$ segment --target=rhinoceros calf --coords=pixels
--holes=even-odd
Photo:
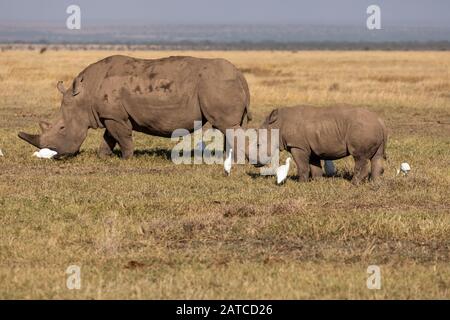
[[[43,132],[40,136],[20,132],[19,137],[39,148],[48,148],[57,152],[59,156],[76,154],[86,137],[89,128],[106,128],[99,150],[99,156],[111,155],[117,142],[121,149],[123,159],[133,156],[133,145],[132,134],[133,130],[157,136],[170,137],[174,130],[180,128],[194,131],[194,121],[208,121],[211,125],[224,133],[227,128],[240,128],[246,120],[250,120],[249,108],[250,96],[247,83],[241,72],[231,63],[223,59],[203,59],[191,57],[171,57],[153,60],[136,59],[131,57],[117,55],[105,58],[87,67],[74,79],[71,87],[67,91],[59,81],[58,88],[63,94],[60,117],[52,124],[41,122],[40,126]]]
[[[371,163],[371,178],[376,179],[383,173],[382,158],[386,159],[385,151],[387,140],[387,132],[383,121],[374,113],[362,108],[342,107],[325,107],[297,106],[277,109],[273,110],[263,123],[261,128],[269,129],[279,129],[280,144],[280,151],[285,149],[291,153],[297,166],[299,181],[305,181],[311,178],[322,176],[323,172],[321,166],[320,160],[336,160],[350,155],[354,157],[355,162],[354,175],[352,181],[356,185],[369,175],[368,159]],[[271,143],[261,135],[259,143]]]

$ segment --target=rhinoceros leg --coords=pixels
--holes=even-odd
[[[384,170],[383,166],[384,150],[384,145],[382,144],[378,149],[374,156],[370,159],[371,165],[371,181],[375,181],[383,174]]]
[[[111,156],[113,153],[114,147],[115,147],[117,143],[116,139],[110,134],[108,130],[105,130],[102,140],[99,147],[98,152],[99,157],[103,158]]]
[[[304,182],[308,181],[310,174],[310,154],[306,151],[303,150],[299,148],[291,148],[290,152],[291,152],[292,155],[297,167],[298,179],[299,182]]]
[[[353,177],[351,181],[354,185],[357,185],[366,178],[369,174],[369,172],[368,159],[362,156],[354,156],[355,164],[354,173]]]
[[[225,135],[227,129],[244,129],[243,126],[248,120],[247,108],[249,103],[249,98],[248,93],[242,85],[240,76],[237,73],[234,80],[220,78],[221,73],[210,75],[204,75],[203,81],[199,84],[199,98],[202,114],[213,127],[219,130]],[[248,150],[243,146],[237,146],[235,142],[229,141],[230,145],[241,150],[233,150],[234,157],[234,161],[238,161],[238,154],[244,154],[248,159]],[[212,81],[206,81],[207,79]]]
[[[129,120],[125,121],[119,121],[110,119],[104,120],[104,123],[106,128],[109,133],[118,143],[120,147],[122,154],[122,159],[128,159],[132,157],[134,150],[134,146],[132,136],[132,125]]]
[[[322,170],[320,159],[314,156],[311,156],[310,161],[310,171],[311,177],[312,179],[319,178],[323,176],[323,168]]]
[[[379,177],[383,174],[384,169],[383,168],[383,162],[382,164],[383,159],[382,157],[376,156],[370,160],[371,162],[371,180],[373,181],[377,181]]]

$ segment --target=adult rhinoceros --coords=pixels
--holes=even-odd
[[[60,115],[57,121],[51,124],[44,122],[39,123],[43,134],[35,135],[20,132],[19,137],[39,148],[48,148],[57,152],[59,156],[76,154],[86,137],[89,128],[106,128],[105,132],[99,148],[99,156],[111,155],[117,142],[121,149],[123,158],[130,158],[133,154],[132,130],[157,136],[170,137],[175,129],[184,128],[192,132],[194,128],[194,121],[208,121],[211,125],[224,133],[227,128],[240,128],[244,122],[251,119],[248,108],[250,100],[248,85],[242,73],[231,63],[223,59],[205,59],[190,57],[171,57],[153,60],[147,60],[118,55],[108,57],[89,66],[80,73],[73,81],[71,88],[65,90],[61,81],[57,86],[63,95]]]

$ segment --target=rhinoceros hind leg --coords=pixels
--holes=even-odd
[[[371,180],[373,181],[377,181],[379,177],[383,174],[384,170],[383,165],[383,159],[385,155],[384,152],[384,144],[381,144],[378,149],[374,156],[370,159],[371,165]]]
[[[364,157],[360,157],[354,156],[355,164],[354,173],[353,177],[351,181],[354,185],[358,185],[361,182],[368,177],[369,173],[368,159]]]
[[[292,148],[290,151],[295,162],[297,167],[298,179],[299,182],[304,182],[308,181],[310,174],[310,154],[307,152],[299,148]]]
[[[109,130],[105,130],[104,134],[102,139],[98,150],[98,154],[100,158],[105,158],[113,155],[113,150],[117,143],[116,139],[107,131]]]
[[[383,166],[383,158],[378,156],[374,156],[370,161],[371,161],[371,180],[373,181],[377,181],[384,171]]]
[[[323,168],[322,170],[320,159],[316,157],[312,156],[311,155],[310,162],[310,174],[312,179],[323,177]]]
[[[111,135],[118,143],[120,147],[122,154],[122,159],[130,159],[133,155],[134,149],[134,145],[132,137],[132,125],[130,121],[118,121],[110,119],[106,119],[104,123],[107,130]]]

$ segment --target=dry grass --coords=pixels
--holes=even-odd
[[[60,96],[55,87],[57,80],[70,81],[84,66],[113,53],[96,51],[76,52],[16,52],[0,52],[0,147],[6,155],[0,161],[0,298],[446,298],[450,298],[450,52],[131,52],[132,56],[152,58],[176,54],[227,58],[245,72],[252,94],[252,108],[255,127],[273,107],[305,103],[319,106],[345,104],[368,107],[385,118],[391,135],[385,177],[381,185],[366,184],[355,188],[344,178],[323,179],[302,185],[291,179],[282,187],[275,186],[273,178],[258,177],[257,170],[248,165],[235,167],[231,178],[225,178],[219,165],[175,166],[166,156],[173,144],[168,140],[136,134],[137,156],[128,162],[115,158],[100,161],[94,154],[102,132],[91,131],[78,157],[64,161],[41,161],[31,158],[33,148],[15,137],[19,130],[37,131],[37,120],[51,117],[59,107]],[[65,289],[66,267],[76,263],[82,267],[82,289],[73,291]],[[366,289],[366,269],[369,264],[381,265],[382,290]],[[404,160],[412,165],[412,174],[406,178],[394,177],[395,169]],[[351,158],[336,162],[340,177],[348,177],[352,170]]]

